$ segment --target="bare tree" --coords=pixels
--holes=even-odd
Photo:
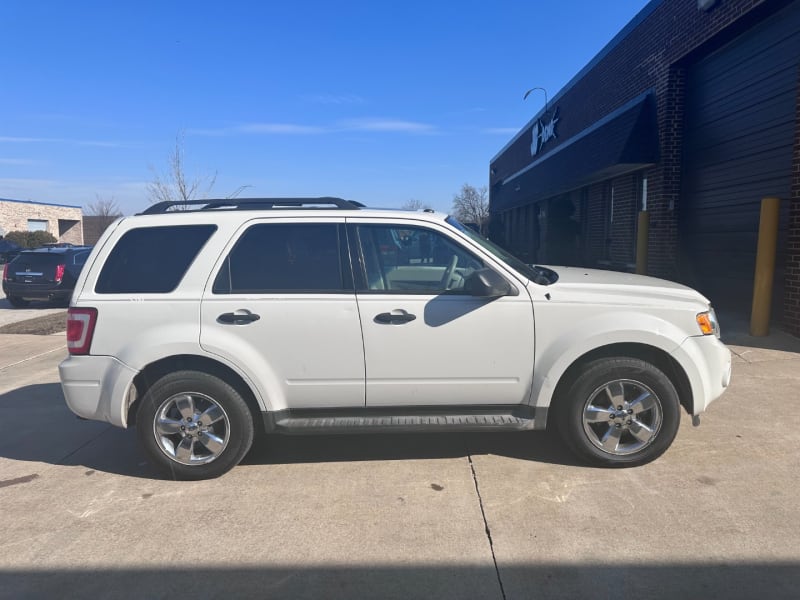
[[[87,204],[84,208],[86,215],[93,218],[93,223],[92,227],[97,229],[98,235],[119,217],[122,216],[122,212],[113,196],[110,198],[104,198],[96,194],[96,201]],[[85,234],[87,225],[85,224]]]
[[[454,195],[452,210],[455,217],[460,221],[466,224],[472,223],[478,226],[482,234],[486,235],[488,227],[489,217],[489,204],[487,196],[488,192],[486,185],[478,188],[465,183],[458,194]]]
[[[84,209],[85,213],[90,216],[107,217],[113,220],[122,215],[122,213],[116,201],[113,196],[110,198],[104,198],[97,194],[96,195],[96,201],[87,204]]]
[[[428,209],[432,208],[427,204],[417,199],[410,199],[405,202],[401,204],[400,208],[403,210],[414,211],[418,211],[422,209]]]
[[[148,195],[152,203],[164,201],[177,202],[184,202],[198,198],[206,198],[215,185],[217,175],[216,171],[211,175],[191,177],[187,176],[184,164],[184,135],[182,131],[176,135],[175,146],[168,159],[169,168],[166,174],[160,173],[151,167],[155,178],[148,186]]]

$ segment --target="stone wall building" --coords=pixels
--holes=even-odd
[[[49,232],[60,242],[65,242],[77,245],[83,245],[83,238],[82,211],[80,206],[6,199],[0,198],[0,236],[12,231],[32,231],[41,230]]]

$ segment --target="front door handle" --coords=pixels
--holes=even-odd
[[[416,315],[408,313],[404,311],[394,311],[391,313],[381,313],[375,316],[375,321],[384,324],[403,324],[412,321],[416,319]]]
[[[237,310],[236,312],[224,313],[218,316],[217,321],[221,323],[228,324],[242,325],[251,323],[260,319],[260,315],[244,310]]]

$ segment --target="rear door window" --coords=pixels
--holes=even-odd
[[[343,264],[344,244],[341,225],[334,223],[263,223],[253,225],[244,232],[226,259],[213,285],[213,294],[263,293],[315,293],[353,291],[349,267]]]
[[[175,290],[200,250],[216,229],[216,225],[182,225],[180,226],[146,227],[133,229],[125,233],[119,240],[107,258],[96,283],[95,292],[101,294],[130,293],[166,293]]]

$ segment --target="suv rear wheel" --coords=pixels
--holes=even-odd
[[[253,421],[247,404],[238,392],[224,380],[210,374],[193,371],[179,371],[162,376],[143,396],[137,415],[137,431],[140,441],[151,460],[174,479],[195,480],[212,478],[222,475],[238,464],[251,447],[254,435]]]
[[[654,365],[639,359],[619,357],[597,359],[586,364],[581,373],[562,398],[557,409],[557,419],[560,432],[566,443],[575,454],[591,463],[612,467],[633,466],[650,462],[665,452],[677,433],[680,421],[680,405],[677,391],[668,377]]]

